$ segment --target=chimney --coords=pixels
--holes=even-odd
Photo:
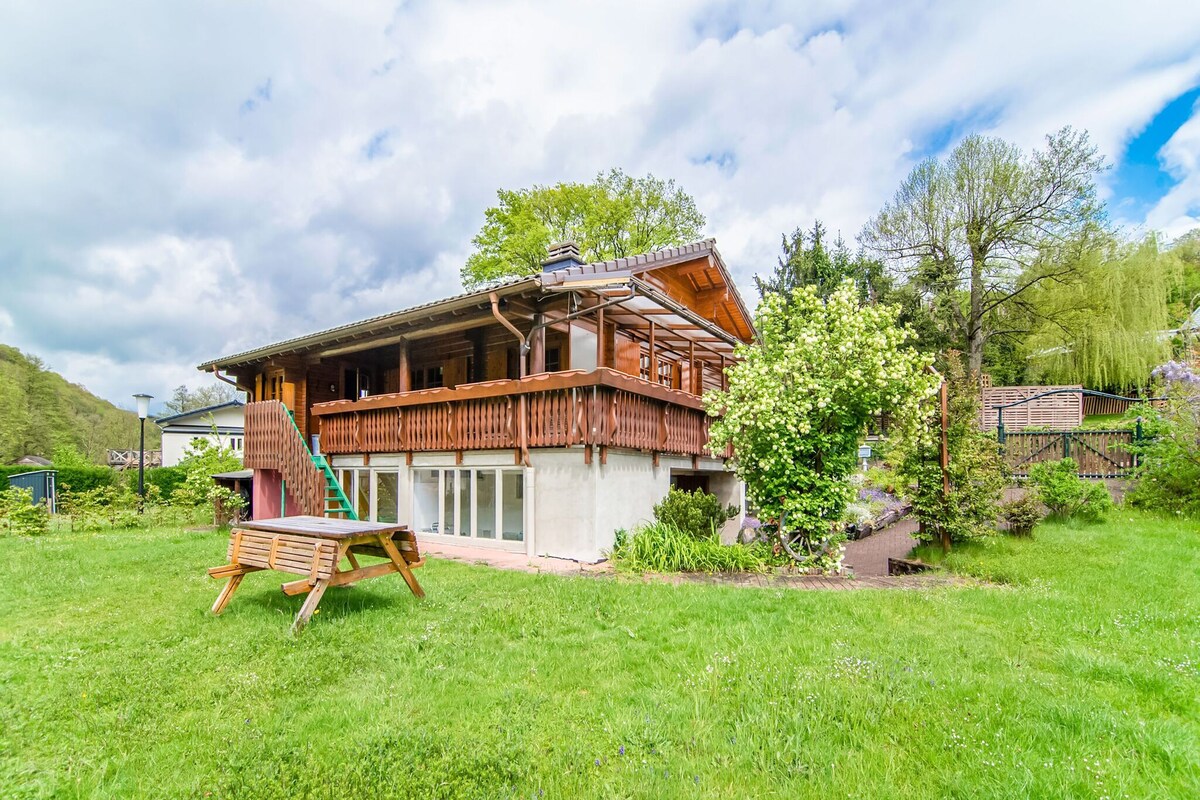
[[[577,244],[573,240],[559,243],[551,244],[548,248],[548,256],[542,263],[542,272],[550,272],[583,265]]]

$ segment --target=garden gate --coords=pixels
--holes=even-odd
[[[1016,476],[1027,476],[1030,465],[1041,462],[1072,458],[1078,463],[1080,476],[1090,478],[1110,478],[1125,476],[1137,465],[1137,457],[1133,447],[1143,437],[1140,417],[1132,429],[1091,430],[1085,429],[1007,432],[1004,425],[1004,411],[1052,395],[1074,393],[1087,397],[1108,398],[1130,402],[1149,402],[1162,398],[1128,398],[1078,387],[1055,389],[1010,403],[991,406],[997,416],[997,439],[1007,463]]]

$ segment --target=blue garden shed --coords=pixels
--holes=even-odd
[[[9,476],[9,483],[11,487],[22,488],[31,491],[34,504],[45,502],[51,513],[56,513],[56,470],[38,470]]]

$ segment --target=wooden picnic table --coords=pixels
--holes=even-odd
[[[328,586],[343,586],[364,579],[398,572],[416,597],[424,597],[424,592],[411,570],[423,564],[415,536],[406,526],[313,516],[295,516],[237,523],[232,529],[227,554],[228,564],[207,570],[211,578],[229,578],[212,608],[214,615],[222,612],[246,574],[263,570],[277,570],[305,576],[281,585],[281,589],[287,596],[308,593],[291,629],[296,632],[308,623]],[[385,558],[384,562],[360,566],[357,555],[367,555]],[[342,559],[349,561],[350,569],[341,570]]]

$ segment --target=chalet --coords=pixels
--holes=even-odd
[[[255,517],[328,513],[410,525],[424,540],[495,547],[534,554],[596,561],[612,544],[615,531],[645,520],[672,484],[711,491],[727,503],[742,504],[742,486],[725,468],[726,453],[710,453],[702,392],[721,386],[736,345],[754,338],[753,322],[712,240],[604,262],[584,264],[572,242],[552,248],[540,272],[441,300],[213,360],[200,366],[246,391],[244,465],[254,471]]]

